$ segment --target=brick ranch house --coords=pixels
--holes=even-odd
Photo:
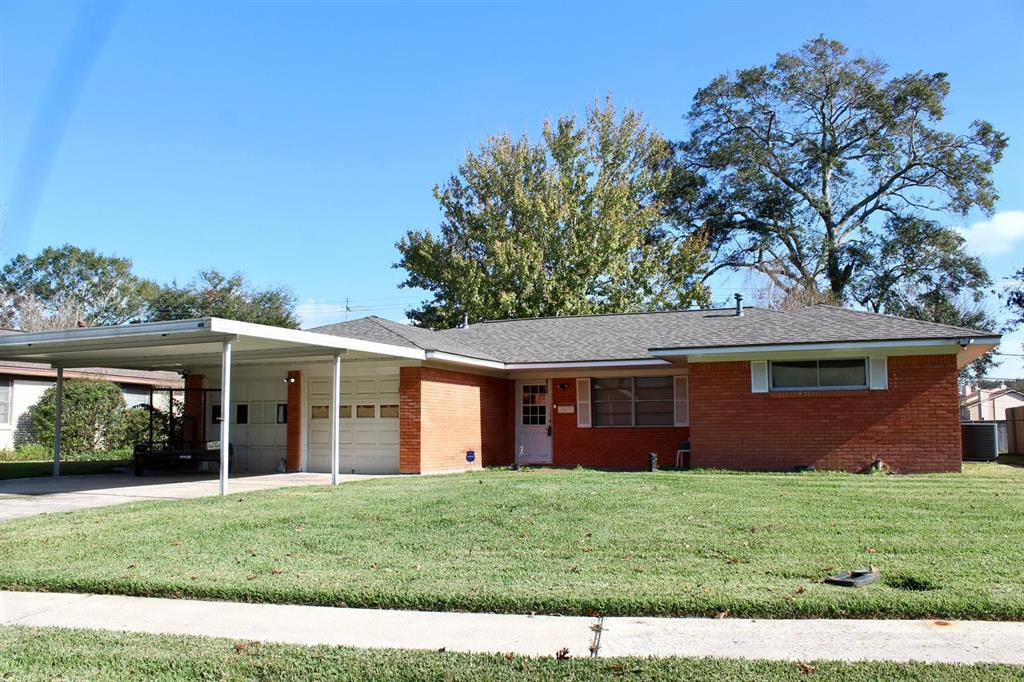
[[[957,370],[998,344],[1000,337],[986,332],[818,305],[791,312],[746,308],[526,319],[476,323],[458,329],[428,330],[370,316],[301,332],[213,318],[0,337],[0,359],[44,362],[60,368],[87,364],[185,373],[185,412],[202,438],[217,443],[225,426],[234,452],[231,467],[246,470],[332,471],[344,473],[433,473],[512,464],[644,469],[655,452],[659,465],[790,471],[798,467],[861,471],[878,459],[903,473],[959,471],[961,461]],[[228,409],[223,408],[222,378],[228,377]]]

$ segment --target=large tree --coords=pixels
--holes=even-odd
[[[226,275],[216,270],[203,271],[190,283],[180,286],[175,282],[161,287],[151,298],[149,304],[148,319],[154,321],[184,319],[210,316],[297,329],[300,322],[295,313],[295,295],[287,287],[270,287],[262,289],[252,287],[241,273]]]
[[[155,289],[155,284],[134,275],[130,259],[104,255],[94,250],[65,245],[59,248],[49,247],[33,258],[19,253],[0,272],[0,317],[6,325],[32,331],[74,327],[80,320],[90,325],[120,324],[137,319],[144,314],[148,298]]]
[[[1007,143],[1007,137],[985,121],[977,120],[962,135],[939,128],[950,86],[946,74],[919,72],[890,77],[885,63],[849,54],[841,43],[819,36],[794,53],[780,54],[773,65],[749,68],[719,77],[697,92],[688,116],[692,135],[678,147],[686,168],[703,176],[706,184],[689,222],[707,236],[714,256],[709,274],[721,268],[751,269],[784,291],[818,292],[837,302],[857,301],[876,309],[887,310],[895,290],[885,272],[894,259],[910,264],[915,235],[927,238],[924,279],[912,286],[927,289],[931,282],[947,278],[969,288],[988,282],[982,268],[963,253],[963,245],[949,230],[926,221],[929,215],[964,214],[975,208],[991,213],[997,196],[990,176]],[[902,277],[914,279],[923,271],[904,267]]]
[[[443,217],[439,230],[412,230],[396,245],[402,255],[396,266],[407,270],[404,286],[426,289],[434,297],[406,315],[418,325],[449,328],[468,316],[471,320],[645,310],[707,303],[708,293],[695,276],[705,260],[705,246],[698,238],[678,239],[667,229],[664,197],[683,172],[672,167],[670,144],[643,122],[640,113],[628,110],[618,114],[610,102],[588,108],[584,121],[568,115],[545,123],[540,141],[497,134],[467,156],[445,185],[433,189]]]

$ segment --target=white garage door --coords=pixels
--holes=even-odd
[[[399,393],[398,378],[396,374],[385,377],[357,377],[343,379],[340,410],[340,473],[399,473]],[[310,382],[308,444],[309,471],[330,472],[330,379],[314,379]]]
[[[253,379],[239,379],[232,380],[231,441],[234,453],[233,469],[249,471],[274,471],[285,457],[287,433],[286,429],[287,387],[282,381],[265,378]],[[221,409],[219,393],[211,393],[208,405],[207,440],[218,440]]]

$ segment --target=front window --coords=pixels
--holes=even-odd
[[[672,426],[674,422],[674,401],[673,376],[654,376],[650,377],[596,378],[592,379],[593,426]]]
[[[12,395],[12,381],[9,379],[0,379],[0,424],[9,424],[11,421]]]
[[[772,361],[771,366],[771,385],[773,390],[819,390],[867,388],[867,360],[862,358],[854,359],[791,361]]]

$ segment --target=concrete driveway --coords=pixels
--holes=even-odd
[[[0,522],[42,514],[121,504],[146,500],[176,500],[218,495],[218,480],[215,474],[158,474],[137,477],[130,473],[119,474],[29,478],[0,481]],[[317,473],[290,473],[231,476],[228,491],[232,494],[285,487],[330,484],[330,475]],[[344,482],[374,478],[378,476],[349,474],[338,477]]]

